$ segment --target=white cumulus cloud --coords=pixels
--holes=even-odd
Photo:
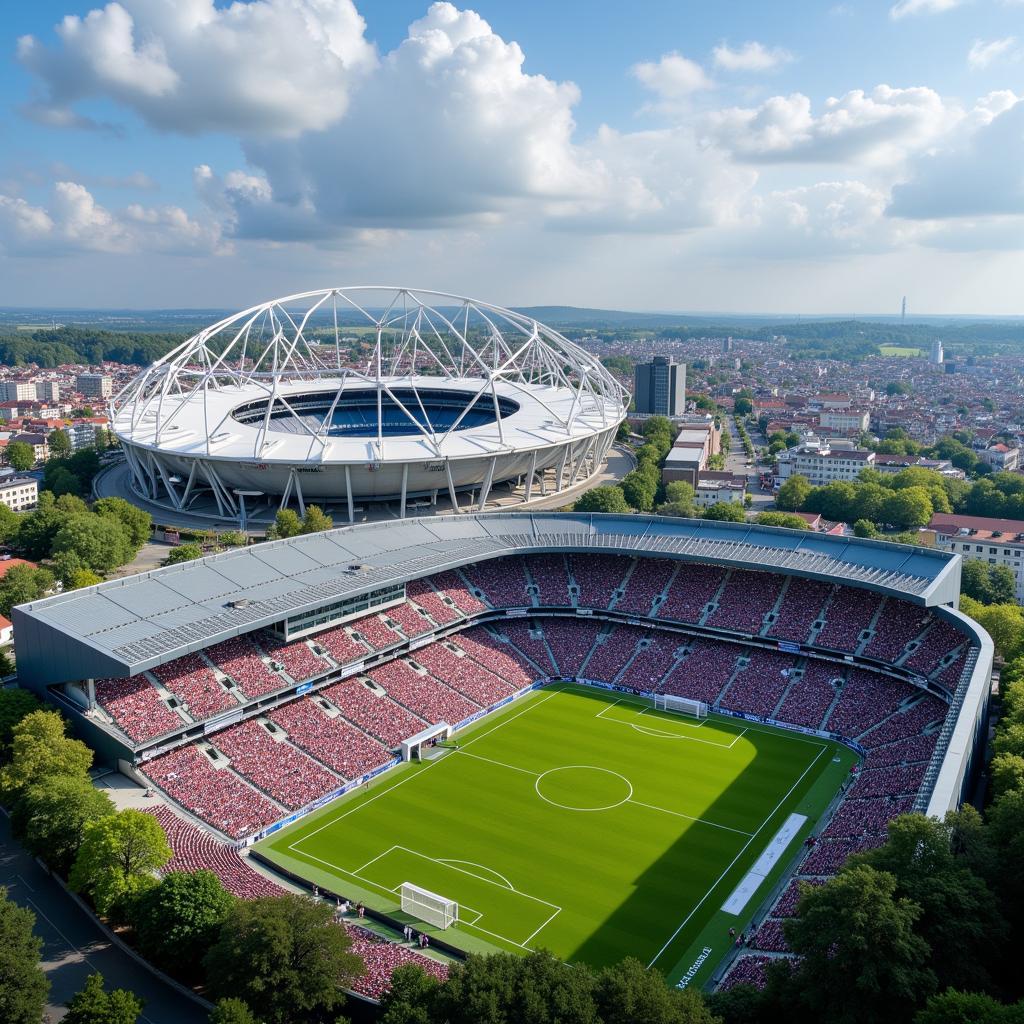
[[[756,41],[749,41],[737,48],[731,48],[724,42],[714,48],[713,54],[715,65],[727,71],[747,71],[754,72],[771,70],[794,59],[790,52],[782,48],[769,48]]]
[[[365,24],[350,0],[256,0],[217,7],[212,0],[176,0],[172,3],[155,3],[150,0],[123,0],[92,10],[84,17],[69,14],[56,26],[57,46],[50,47],[31,35],[18,41],[18,58],[43,86],[43,94],[29,105],[30,114],[53,125],[86,126],[90,123],[73,109],[79,101],[95,96],[107,96],[133,110],[155,128],[192,134],[209,131],[249,134],[292,135],[330,125],[344,114],[353,82],[376,62],[374,50],[364,37]]]
[[[657,62],[644,62],[635,64],[631,70],[634,77],[660,98],[666,100],[677,100],[697,91],[709,88],[712,83],[700,65],[676,52],[664,54]]]
[[[920,14],[935,14],[945,12],[961,5],[966,0],[898,0],[898,2],[890,8],[890,16],[894,19]]]

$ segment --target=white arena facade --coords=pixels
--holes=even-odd
[[[352,518],[363,502],[395,502],[399,516],[435,505],[442,494],[456,510],[467,491],[469,506],[481,512],[500,490],[525,502],[576,486],[598,473],[628,407],[628,395],[599,361],[554,330],[521,313],[460,296],[403,287],[365,286],[305,292],[261,304],[210,325],[145,370],[112,401],[112,426],[123,447],[135,495],[172,512],[245,520],[291,506],[301,513],[312,502]]]

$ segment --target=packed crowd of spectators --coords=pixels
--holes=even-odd
[[[948,706],[932,695],[924,695],[914,704],[898,711],[861,736],[860,741],[865,748],[877,747],[890,742],[920,733],[933,722],[942,721]]]
[[[711,640],[692,641],[690,653],[677,665],[662,683],[661,692],[699,700],[712,705],[717,704],[720,693],[732,675],[742,649],[735,645]]]
[[[604,635],[598,634],[598,642],[591,655],[586,667],[586,673],[590,678],[615,683],[619,675],[635,652],[639,641],[650,631],[627,625],[615,625]]]
[[[537,672],[521,654],[510,644],[495,638],[483,627],[474,627],[449,638],[453,643],[477,661],[488,667],[507,682],[517,691],[535,682],[538,677]]]
[[[337,664],[343,666],[361,661],[368,655],[367,647],[362,643],[351,636],[344,626],[336,626],[315,635],[315,642],[324,648]]]
[[[569,592],[569,578],[564,556],[560,554],[527,555],[526,564],[529,573],[538,588],[538,604],[542,606],[561,607],[571,606],[572,602]]]
[[[428,614],[435,623],[442,626],[458,621],[463,617],[461,612],[451,604],[447,603],[433,588],[428,580],[413,580],[406,585],[407,597],[421,609]]]
[[[194,745],[187,745],[165,753],[145,763],[142,767],[143,772],[172,799],[228,837],[236,839],[250,835],[269,825],[282,816],[282,810],[269,799],[244,781],[227,767],[214,767],[208,755]]]
[[[182,719],[170,709],[143,673],[131,678],[95,679],[95,694],[97,702],[104,711],[110,715],[121,730],[132,740],[141,742],[182,726]]]
[[[218,680],[213,670],[198,653],[191,653],[153,669],[153,675],[172,693],[179,698],[192,718],[198,722],[230,707],[238,706],[238,702],[228,693]]]
[[[338,708],[347,719],[391,749],[396,749],[403,739],[420,731],[425,727],[426,722],[385,695],[378,695],[357,679],[352,678],[332,685],[321,691],[322,695]]]
[[[212,744],[230,760],[232,769],[248,781],[286,807],[292,810],[300,808],[340,787],[341,781],[337,776],[324,769],[319,763],[285,740],[276,740],[257,719],[250,719],[215,733],[211,738]]]
[[[631,559],[622,556],[610,555],[578,554],[569,554],[569,562],[574,580],[579,589],[578,603],[580,607],[600,609],[608,609],[616,590],[620,587],[631,565]]]
[[[854,653],[859,646],[861,633],[869,627],[882,600],[881,596],[872,592],[850,587],[839,587],[834,592],[831,600],[825,610],[825,623],[815,640],[816,646]]]
[[[262,660],[262,652],[249,636],[242,635],[224,641],[209,648],[204,652],[211,661],[237,684],[247,698],[251,699],[263,696],[286,685],[285,681]]]
[[[909,684],[862,669],[850,668],[839,699],[829,715],[825,728],[851,738],[856,738],[896,711],[901,703],[918,692]]]
[[[396,659],[373,669],[368,675],[394,699],[431,723],[445,722],[454,725],[482,709],[478,706],[430,676],[418,673],[404,660]]]
[[[927,676],[931,675],[939,668],[941,661],[966,642],[966,636],[948,621],[936,619],[926,635],[925,639],[906,661],[905,666]]]
[[[699,623],[705,608],[718,592],[726,575],[726,570],[720,567],[695,563],[685,563],[680,569],[673,586],[669,589],[666,600],[657,610],[657,617],[691,623]]]
[[[443,643],[435,643],[416,650],[415,659],[436,678],[482,707],[487,707],[514,692],[508,683],[467,655],[458,656]]]
[[[685,567],[679,563],[662,559],[640,560],[626,582],[624,592],[615,605],[617,611],[646,615],[650,614],[654,600],[664,591],[678,568],[685,572]]]
[[[420,636],[432,631],[434,627],[422,612],[408,603],[403,603],[389,608],[386,613],[389,619],[396,623],[407,639]]]
[[[473,614],[486,610],[486,605],[473,595],[462,578],[455,571],[444,571],[431,576],[431,583],[438,593],[453,600],[456,606],[466,615]]]
[[[517,652],[525,656],[544,677],[557,674],[559,670],[557,666],[552,660],[551,653],[539,623],[532,620],[508,620],[501,623],[500,630]]]
[[[747,652],[749,659],[747,667],[738,672],[721,697],[720,704],[730,709],[774,718],[774,712],[790,683],[792,674],[796,668],[796,660],[793,656],[751,647]]]
[[[313,699],[303,698],[279,707],[268,714],[269,719],[283,729],[294,744],[348,780],[355,779],[387,762],[392,757],[383,746],[340,717],[330,717]],[[359,687],[369,694],[364,686]]]
[[[594,645],[600,624],[576,620],[544,620],[543,631],[559,674],[568,677],[579,675]]]
[[[903,653],[908,643],[919,635],[930,620],[930,615],[921,608],[904,602],[887,598],[877,620],[874,634],[862,652],[866,656],[874,657],[886,662],[895,662]]]
[[[286,672],[297,682],[303,682],[325,673],[331,668],[328,662],[316,654],[304,640],[300,640],[286,643],[265,632],[259,635],[259,642],[269,657],[283,665]]]
[[[834,678],[842,678],[842,668],[830,663],[807,659],[804,664],[803,671],[798,684],[790,688],[776,716],[781,721],[816,729],[821,728],[826,714],[836,698],[838,692],[833,683]]]
[[[649,645],[641,649],[620,676],[618,684],[639,691],[652,692],[657,689],[677,659],[682,642],[682,638],[670,635],[661,635],[648,631],[648,635],[651,641]]]
[[[413,964],[440,980],[447,978],[447,968],[443,963],[429,958],[358,925],[346,924],[346,929],[352,941],[351,951],[363,960],[366,972],[354,983],[354,990],[371,998],[380,998],[389,987],[393,971],[398,967]]]
[[[765,615],[772,609],[779,597],[781,583],[778,577],[763,573],[734,570],[730,575],[718,599],[718,606],[707,618],[706,625],[751,634],[758,634],[764,626]]]
[[[766,635],[798,643],[804,643],[808,641],[813,624],[819,617],[832,588],[827,584],[817,581],[791,577],[775,620],[766,631]]]
[[[403,637],[386,623],[379,614],[373,613],[351,623],[351,629],[356,633],[375,651],[381,651],[393,646],[402,642]]]
[[[512,608],[527,607],[532,604],[526,589],[528,583],[524,570],[524,564],[521,558],[511,557],[487,561],[464,567],[463,573],[473,586],[484,593],[487,601],[493,608]]]

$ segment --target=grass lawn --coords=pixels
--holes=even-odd
[[[915,357],[923,355],[923,351],[920,348],[894,345],[880,345],[879,349],[882,356],[891,357],[891,356],[904,357]]]
[[[656,711],[646,701],[626,695],[565,684],[539,690],[457,736],[459,749],[389,772],[373,785],[266,839],[258,849],[263,856],[315,883],[402,919],[397,893],[402,882],[411,882],[459,903],[459,921],[444,938],[468,950],[548,948],[563,958],[603,965],[633,954],[676,981],[708,947],[693,983],[705,982],[728,949],[727,928],[743,929],[798,852],[802,841],[836,794],[856,756],[839,744],[716,715],[702,721]],[[745,878],[745,894],[728,909],[722,907]],[[775,862],[757,861],[770,846],[778,852]]]

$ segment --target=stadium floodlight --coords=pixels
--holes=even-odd
[[[657,710],[691,716],[699,719],[708,717],[708,706],[705,702],[668,694],[654,695],[654,705]]]
[[[466,491],[481,512],[500,485],[510,484],[523,501],[573,487],[597,473],[626,414],[630,396],[594,355],[529,315],[464,297],[404,287],[363,286],[306,292],[263,303],[207,327],[143,371],[111,401],[111,428],[122,444],[132,490],[148,502],[189,514],[241,518],[239,491],[262,491],[262,507],[246,509],[248,517],[272,518],[277,509],[293,504],[302,515],[307,504],[335,505],[352,522],[358,502],[395,501],[403,517],[410,504],[447,495],[454,512]]]
[[[458,903],[405,881],[401,886],[401,910],[435,927],[445,929],[458,922]]]

